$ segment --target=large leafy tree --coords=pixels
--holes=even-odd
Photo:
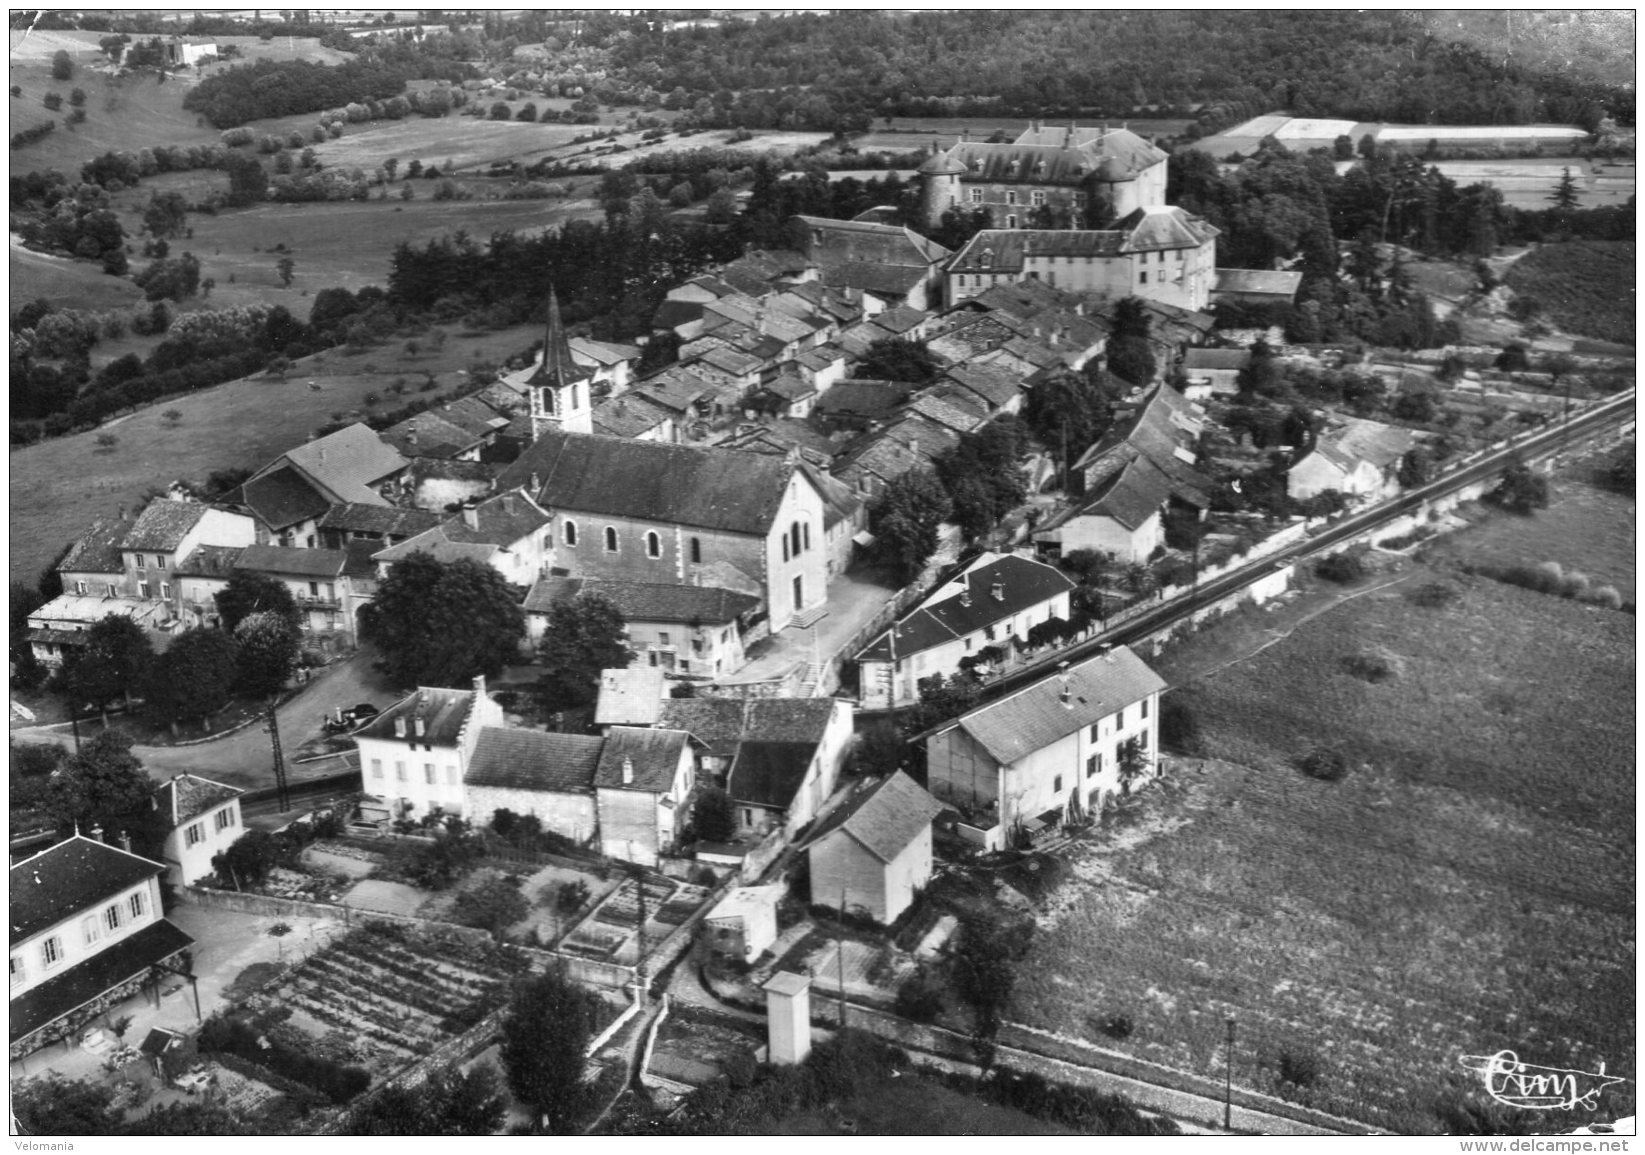
[[[1106,394],[1088,375],[1064,371],[1049,378],[1030,391],[1024,416],[1027,425],[1041,445],[1058,456],[1065,470],[1089,447],[1102,437],[1112,423],[1112,407]]]
[[[1144,386],[1153,380],[1157,367],[1157,363],[1150,338],[1151,320],[1141,300],[1135,297],[1126,297],[1116,303],[1114,317],[1114,331],[1108,342],[1107,367],[1113,374],[1137,386]]]
[[[360,633],[366,641],[376,646],[384,656],[376,665],[398,685],[460,686],[480,675],[494,676],[516,655],[525,627],[521,592],[490,567],[467,559],[446,563],[417,552],[394,565],[371,604],[360,611]]]
[[[121,1133],[125,1113],[111,1106],[114,1095],[113,1087],[104,1083],[69,1079],[54,1071],[13,1086],[12,1103],[13,1113],[21,1133],[32,1135],[108,1135]]]
[[[855,370],[855,377],[924,384],[934,380],[940,371],[940,367],[934,355],[921,343],[900,338],[882,338],[871,343]]]
[[[117,730],[104,730],[82,747],[81,752],[66,759],[48,783],[43,796],[44,808],[61,829],[67,830],[77,824],[83,833],[100,824],[108,831],[132,827],[135,818],[146,815],[153,784],[139,761],[131,752],[131,738]]]
[[[496,1067],[484,1062],[465,1073],[452,1065],[432,1073],[417,1089],[391,1085],[350,1116],[345,1129],[345,1134],[392,1136],[445,1135],[491,1135],[499,1129],[506,1118],[506,1105],[501,1092],[501,1079]]]
[[[912,579],[936,549],[938,542],[937,528],[952,515],[953,505],[943,484],[931,472],[916,469],[891,482],[870,512],[877,556],[892,567],[904,581]]]
[[[46,601],[36,587],[26,582],[12,581],[10,585],[10,634],[9,653],[13,671],[13,680],[26,688],[33,688],[44,678],[45,672],[34,655],[33,648],[28,638],[28,617]]]
[[[228,705],[238,670],[238,647],[232,636],[216,630],[198,629],[188,631],[177,637],[152,665],[146,697],[149,709],[157,720],[170,726],[174,733],[181,722],[196,720],[204,721]]]
[[[551,970],[518,985],[503,1023],[500,1057],[510,1088],[517,1100],[537,1115],[551,1131],[563,1131],[584,1102],[586,1093],[582,1084],[586,1048],[595,1031],[594,999],[560,972]]]
[[[243,693],[260,698],[279,694],[295,670],[299,651],[299,633],[288,616],[272,610],[260,610],[245,616],[233,630],[238,647],[237,687]]]
[[[550,608],[546,630],[538,648],[538,660],[544,671],[539,681],[539,689],[548,710],[566,710],[590,704],[597,698],[599,676],[602,669],[626,668],[636,655],[626,644],[626,623],[620,611],[608,598],[586,589],[573,598],[557,602]]]
[[[295,625],[298,613],[293,595],[286,584],[259,573],[238,569],[215,598],[223,629],[233,632],[248,615],[259,612],[272,612],[284,616]]]
[[[712,842],[730,842],[736,835],[735,806],[730,796],[723,788],[708,786],[700,792],[693,807],[692,818],[697,838]]]
[[[1549,488],[1547,479],[1532,470],[1516,456],[1510,460],[1497,487],[1487,495],[1487,500],[1510,512],[1526,516],[1533,514],[1536,509],[1548,507],[1549,501]]]
[[[112,701],[125,697],[128,701],[133,691],[141,688],[154,658],[152,643],[141,627],[128,616],[111,614],[94,624],[86,633],[86,644],[73,649],[58,676],[58,684],[76,710],[86,701],[104,711]]]
[[[1007,513],[1025,499],[1028,487],[1018,464],[1023,452],[1024,428],[1015,418],[1001,417],[977,430],[962,435],[955,447],[935,461],[938,476],[948,491],[952,506],[952,517],[968,537],[976,538],[987,532]]]

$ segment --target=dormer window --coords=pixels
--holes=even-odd
[[[991,247],[985,247],[979,256],[979,265],[984,268],[991,268],[993,261],[993,251]]]

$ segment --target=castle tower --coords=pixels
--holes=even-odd
[[[593,370],[575,363],[564,334],[556,295],[550,287],[547,321],[542,357],[537,368],[526,381],[532,439],[537,440],[545,429],[555,426],[565,432],[589,433],[593,431],[591,389]]]
[[[939,150],[937,142],[933,141],[931,155],[916,171],[921,185],[922,218],[927,229],[939,225],[943,214],[950,208],[958,208],[961,204],[961,176],[967,169],[952,157],[950,152]]]

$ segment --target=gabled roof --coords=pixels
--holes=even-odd
[[[664,369],[636,384],[631,392],[673,413],[688,414],[693,413],[692,404],[701,398],[715,396],[719,386],[694,372],[689,366],[675,364]]]
[[[1004,555],[976,566],[938,588],[918,608],[897,623],[894,649],[897,660],[968,635],[1005,620],[1071,590],[1075,583],[1054,567],[1016,555]],[[858,655],[858,660],[890,660],[893,648],[889,630],[879,636]]]
[[[318,522],[318,528],[383,536],[408,537],[431,528],[445,519],[438,511],[420,509],[371,505],[360,503],[344,503],[330,508]]]
[[[674,413],[641,392],[629,392],[620,396],[608,398],[594,407],[592,417],[595,433],[618,437],[632,438],[648,432],[673,419]]]
[[[872,318],[872,323],[896,336],[901,336],[916,328],[928,319],[931,314],[904,304],[884,311]]]
[[[1072,512],[1048,521],[1037,533],[1057,528],[1076,517],[1093,516],[1112,518],[1128,530],[1135,530],[1155,515],[1173,493],[1172,481],[1145,457],[1138,454],[1097,486],[1089,500]]]
[[[1247,349],[1218,349],[1195,347],[1186,350],[1182,364],[1184,371],[1190,371],[1196,369],[1239,370],[1244,369],[1249,363],[1252,353]]]
[[[1127,647],[1122,646],[1069,668],[1064,675],[1051,676],[994,702],[967,713],[937,732],[958,727],[972,737],[1000,764],[1009,765],[1136,702],[1166,689],[1166,683]]]
[[[899,769],[877,785],[861,788],[825,818],[806,843],[813,847],[835,833],[854,840],[881,862],[890,863],[920,835],[944,808],[942,804]]]
[[[820,279],[826,286],[857,289],[890,299],[903,298],[920,285],[928,275],[928,267],[920,265],[880,264],[864,261],[828,266],[821,270]]]
[[[155,790],[154,795],[160,812],[168,817],[169,826],[173,829],[202,814],[206,813],[244,793],[241,789],[186,773],[174,776]]]
[[[696,358],[712,367],[736,376],[743,376],[758,370],[762,363],[761,359],[743,351],[723,345],[719,345],[702,350],[696,354]]]
[[[705,303],[672,299],[665,299],[659,305],[652,318],[651,324],[653,329],[664,330],[671,330],[702,319]]]
[[[969,394],[961,390],[954,393],[932,391],[923,393],[909,403],[908,411],[920,415],[957,433],[969,433],[987,422],[987,414],[977,400]]]
[[[236,567],[245,547],[234,546],[198,545],[176,564],[173,573],[182,576],[215,577],[228,578]]]
[[[796,372],[786,371],[780,373],[771,380],[761,384],[757,389],[771,394],[787,402],[793,402],[817,395],[818,391],[814,385]]]
[[[343,550],[293,548],[268,545],[255,545],[244,548],[235,564],[236,570],[249,570],[265,573],[329,579],[334,579],[342,573],[347,557]]]
[[[381,431],[382,439],[408,458],[417,457],[451,458],[473,449],[481,444],[489,431],[476,433],[464,428],[437,411],[424,411]],[[506,419],[499,419],[498,428],[506,427],[508,423]]]
[[[523,491],[512,490],[482,500],[472,508],[449,517],[436,526],[374,554],[374,561],[392,564],[420,551],[446,559],[462,556],[476,556],[473,549],[453,551],[452,547],[489,547],[508,550],[552,521],[551,515],[535,504]]]
[[[949,250],[906,227],[799,215],[794,218],[807,230],[809,259],[824,270],[846,264],[867,263],[878,265],[918,266],[924,269],[950,255]]]
[[[816,406],[820,411],[872,415],[885,415],[905,403],[916,389],[911,383],[876,380],[847,378],[836,383],[820,396]]]
[[[981,398],[994,408],[1000,408],[1010,403],[1022,390],[1022,375],[1001,366],[989,364],[963,364],[953,366],[944,372],[943,378],[953,382]]]
[[[1117,222],[1115,227],[1127,233],[1127,250],[1133,252],[1170,250],[1197,247],[1213,240],[1220,234],[1220,230],[1198,217],[1179,207],[1164,205],[1141,206]]]
[[[1174,496],[1203,508],[1208,507],[1211,483],[1178,453],[1190,454],[1203,422],[1197,407],[1185,397],[1164,384],[1159,384],[1129,419],[1119,421],[1076,462],[1075,468],[1097,476],[1091,480],[1104,478],[1131,458],[1130,453],[1140,453],[1172,481]]]
[[[388,504],[370,487],[406,468],[408,462],[363,423],[357,423],[288,451],[283,457],[310,479],[334,493],[337,501],[356,501],[371,504]]]
[[[1264,270],[1217,268],[1213,293],[1248,293],[1281,296],[1291,298],[1295,296],[1303,276],[1302,272]]]
[[[129,550],[175,550],[189,531],[195,527],[204,516],[208,507],[197,503],[158,498],[149,503],[136,520],[122,542],[122,548]]]
[[[779,417],[751,426],[742,428],[735,434],[719,443],[725,448],[776,455],[784,455],[797,448],[803,459],[825,468],[832,462],[838,447],[828,435],[810,424],[809,419]]]
[[[13,1043],[81,1008],[112,989],[153,973],[151,968],[191,946],[195,940],[170,921],[162,918],[94,953],[9,1001],[8,1036]]]
[[[1339,424],[1334,424],[1320,433],[1314,451],[1325,455],[1350,472],[1359,461],[1365,461],[1379,469],[1384,469],[1401,459],[1415,443],[1410,430],[1360,418],[1341,418]]]
[[[836,700],[827,698],[780,698],[760,699],[697,698],[664,700],[658,724],[689,732],[703,744],[707,754],[724,757],[732,755],[738,744],[746,739],[761,739],[782,743],[815,746],[821,743],[839,705]]]
[[[722,588],[668,583],[647,583],[617,579],[550,577],[535,582],[522,604],[526,613],[546,613],[554,603],[573,598],[584,591],[597,593],[611,602],[628,622],[668,622],[724,625],[758,608],[760,600],[753,596]]]
[[[684,731],[616,725],[608,728],[593,782],[597,788],[633,790],[654,793],[666,793],[672,790],[682,755],[690,741],[690,735]]]
[[[9,882],[10,943],[15,944],[83,910],[165,872],[165,866],[82,835],[76,835],[10,867]]]
[[[133,521],[117,518],[106,518],[95,521],[87,532],[77,539],[57,567],[59,572],[76,572],[122,574],[125,566],[120,546],[133,526]]]
[[[504,468],[498,463],[419,458],[412,461],[407,476],[414,486],[428,480],[452,480],[491,483]]]
[[[568,345],[575,357],[594,361],[602,365],[614,365],[640,359],[643,350],[635,346],[613,343],[578,337],[568,338]]]
[[[665,672],[660,666],[636,665],[623,669],[606,669],[601,671],[595,715],[595,725],[624,725],[651,726],[657,723],[665,695]]]
[[[494,727],[482,727],[464,775],[464,785],[563,793],[591,793],[593,788],[595,768],[604,743],[601,737]]]
[[[786,809],[792,802],[806,776],[816,752],[815,743],[776,741],[750,737],[740,743],[727,775],[727,791],[736,802],[759,805],[776,809]]]
[[[455,746],[459,735],[473,708],[475,691],[438,687],[420,687],[353,733],[356,739],[412,740],[431,746]],[[395,719],[405,718],[407,734],[402,737],[395,735]],[[424,735],[416,735],[415,721],[418,717],[424,721]]]
[[[557,512],[617,515],[650,521],[765,537],[777,513],[796,467],[784,459],[720,449],[547,431],[502,472],[497,484],[505,489],[534,484],[538,503]]]

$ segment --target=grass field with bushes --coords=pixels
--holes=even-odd
[[[1540,305],[1542,315],[1567,332],[1633,346],[1636,339],[1635,244],[1630,242],[1575,241],[1544,245],[1515,262],[1507,276],[1507,283],[1518,296],[1534,298]]]

